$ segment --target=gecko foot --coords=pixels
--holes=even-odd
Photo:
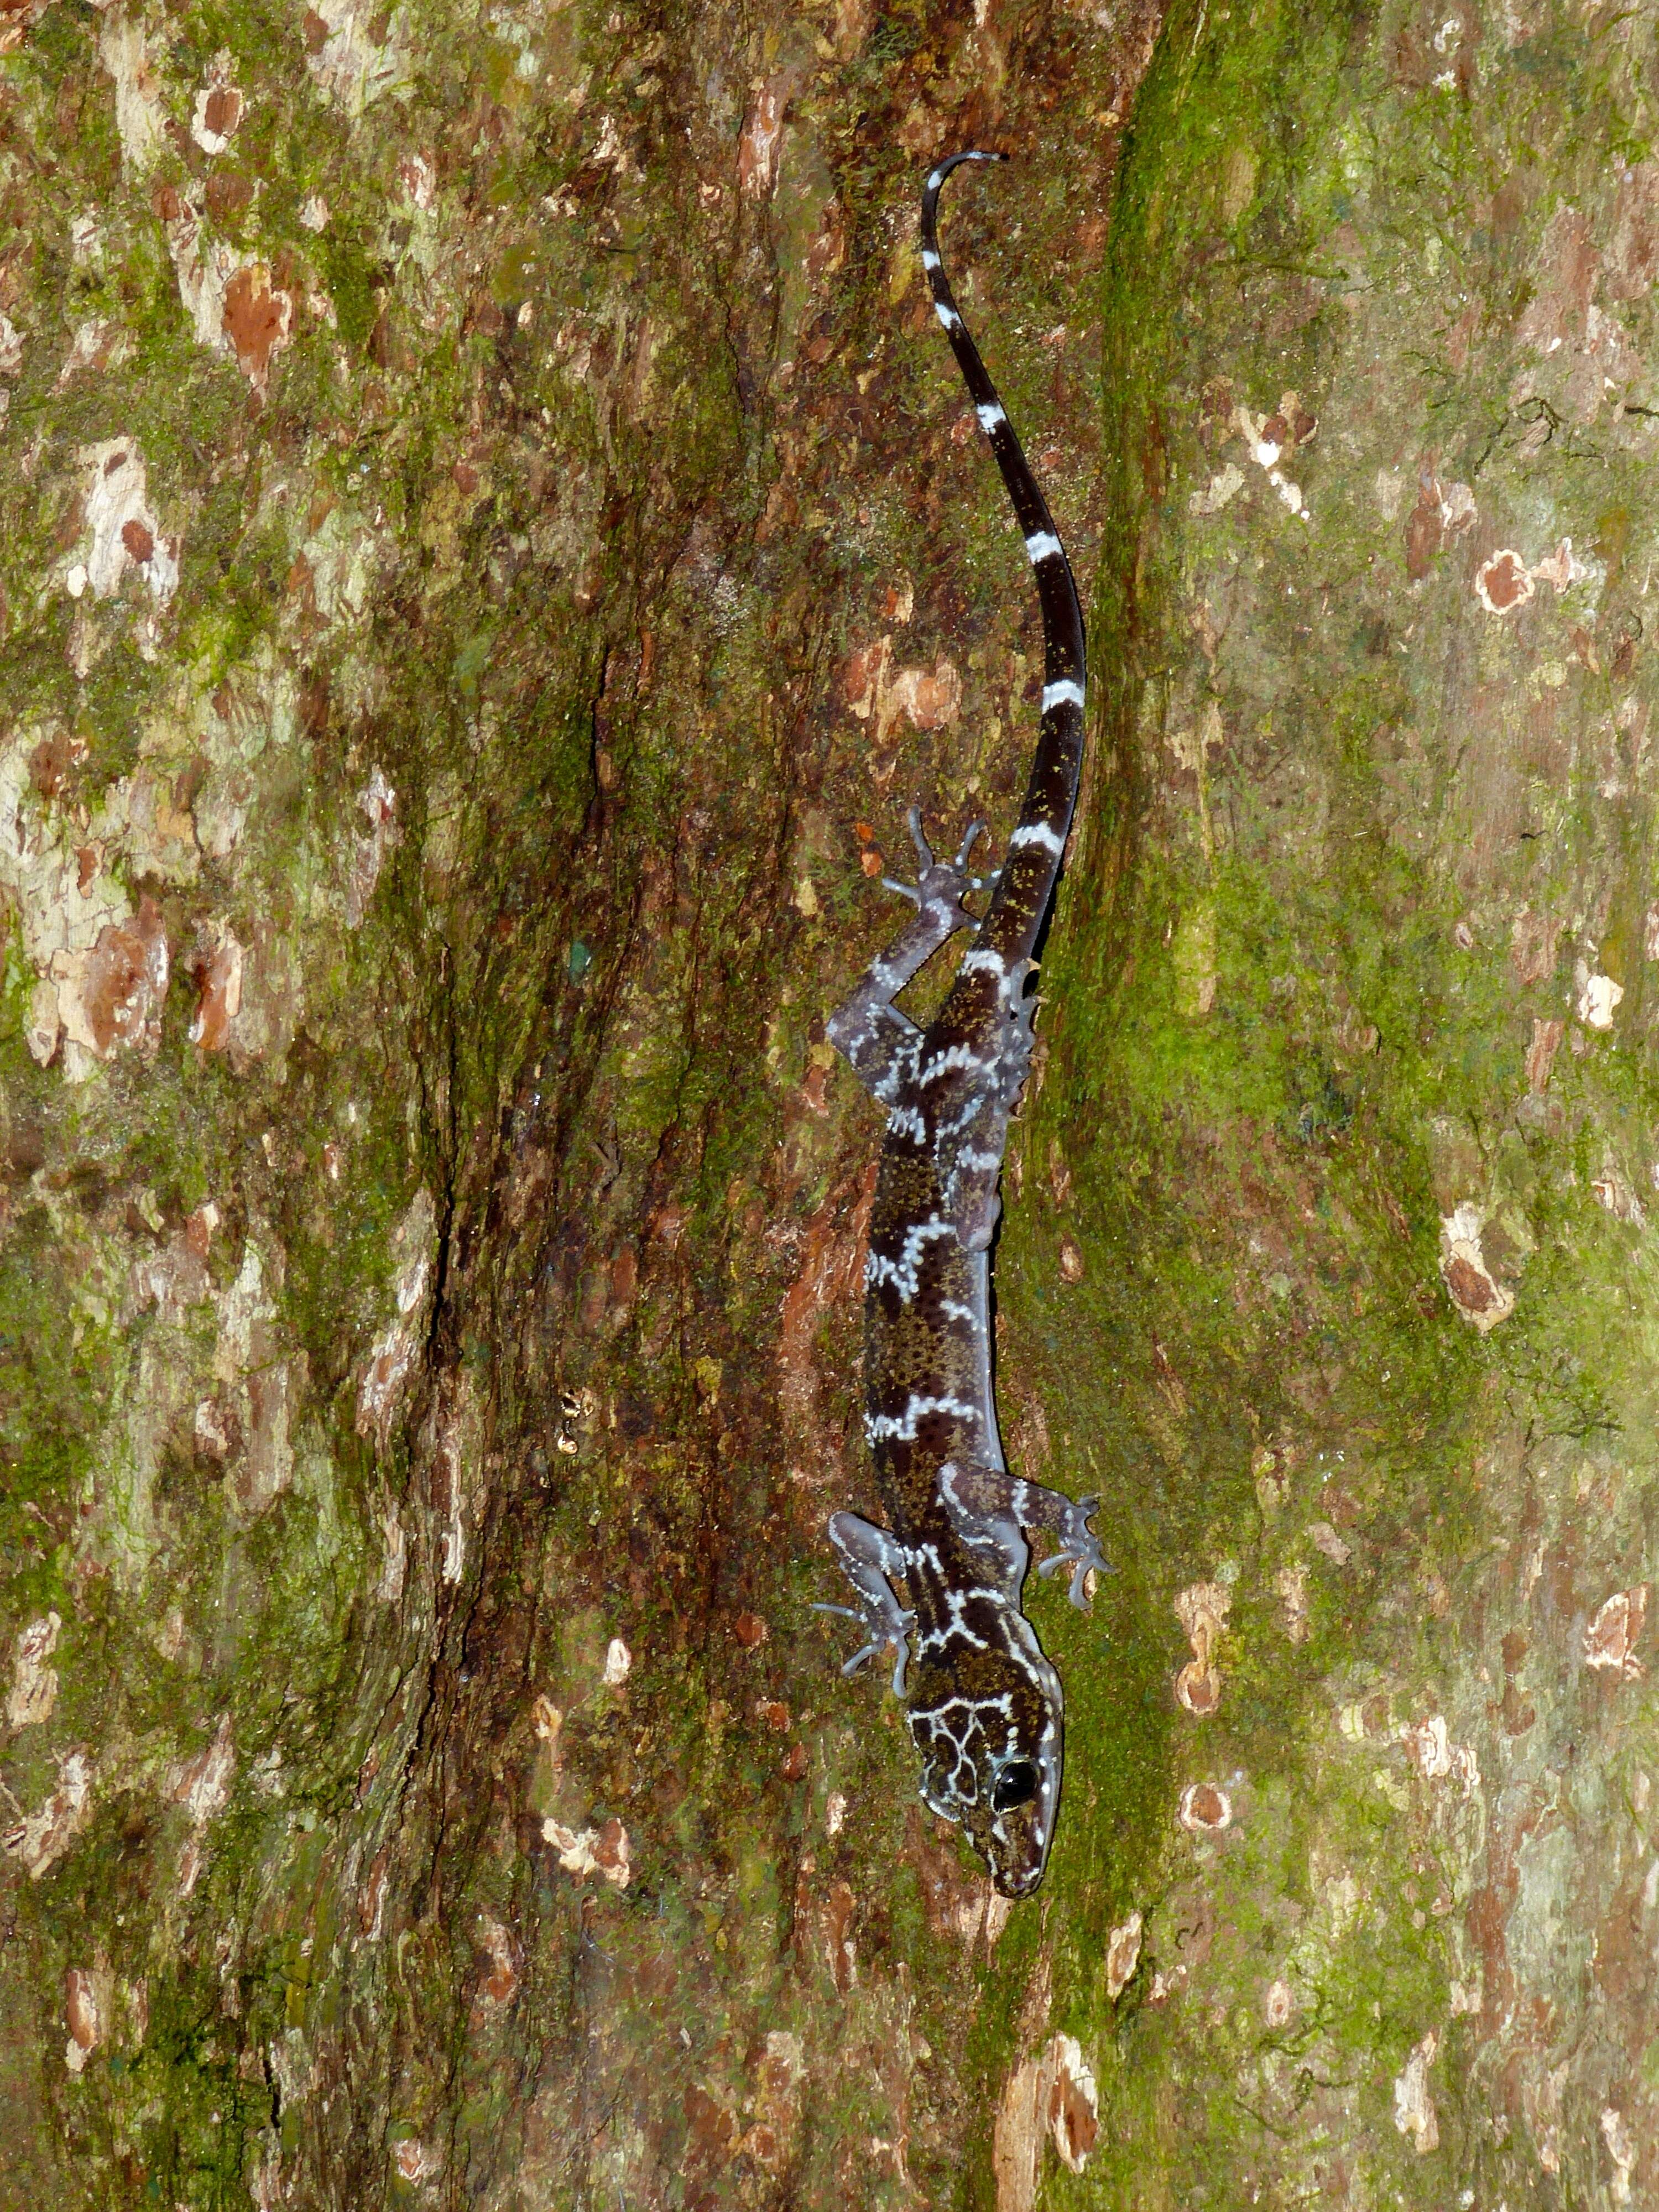
[[[892,1689],[896,1698],[903,1699],[908,1655],[908,1635],[916,1625],[916,1613],[908,1609],[896,1609],[890,1618],[884,1612],[880,1618],[872,1620],[863,1609],[822,1602],[813,1603],[811,1610],[843,1616],[859,1622],[866,1629],[869,1640],[842,1664],[841,1674],[848,1678],[890,1644],[896,1651]]]
[[[1115,1571],[1102,1553],[1097,1537],[1087,1526],[1088,1518],[1099,1504],[1098,1497],[1091,1496],[1066,1505],[1058,1533],[1060,1548],[1052,1556],[1038,1563],[1037,1572],[1044,1577],[1069,1565],[1073,1569],[1068,1592],[1070,1602],[1079,1609],[1085,1609],[1085,1580],[1091,1569],[1101,1575]]]
[[[982,890],[994,878],[979,878],[968,873],[968,857],[972,847],[987,825],[979,818],[969,823],[955,858],[948,860],[938,860],[924,833],[920,804],[910,808],[907,821],[920,862],[919,883],[912,884],[890,878],[881,878],[885,889],[914,902],[923,914],[932,909],[941,921],[948,919],[951,929],[976,926],[960,903],[964,892]]]

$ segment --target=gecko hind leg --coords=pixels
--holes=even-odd
[[[1100,1502],[1095,1495],[1076,1501],[1054,1490],[982,1465],[957,1466],[947,1462],[939,1477],[940,1492],[950,1510],[968,1522],[988,1522],[1006,1516],[1029,1534],[1041,1531],[1054,1537],[1060,1548],[1036,1565],[1042,1577],[1071,1566],[1070,1601],[1080,1609],[1085,1608],[1085,1579],[1089,1571],[1114,1572],[1087,1521]]]
[[[894,1695],[902,1699],[908,1654],[908,1637],[915,1624],[915,1613],[900,1605],[890,1577],[905,1573],[906,1559],[902,1548],[889,1533],[851,1513],[841,1511],[830,1516],[827,1533],[839,1556],[842,1567],[859,1598],[857,1607],[817,1604],[812,1609],[851,1618],[863,1625],[869,1640],[841,1667],[843,1676],[850,1675],[890,1644],[895,1648]]]

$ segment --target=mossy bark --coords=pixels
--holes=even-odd
[[[1651,661],[1654,10],[1238,5],[1149,12],[629,7],[106,10],[33,0],[3,18],[0,876],[6,908],[0,1566],[0,2206],[1031,2204],[1638,2204],[1654,2193],[1656,1740],[1645,1664],[1653,1510]],[[841,1682],[823,1518],[869,1492],[858,1429],[858,1289],[876,1124],[823,1039],[823,1018],[891,921],[869,878],[901,862],[904,805],[1011,823],[1040,673],[1027,572],[920,284],[913,208],[926,162],[975,137],[1018,154],[947,212],[956,288],[1051,490],[1091,604],[1093,750],[1046,971],[1041,1064],[1011,1155],[998,1273],[1004,1426],[1022,1468],[1091,1491],[1116,1574],[1079,1616],[1047,1585],[1030,1601],[1069,1692],[1067,1793],[1047,1887],[1010,1914],[919,1806],[898,1712],[878,1681]]]

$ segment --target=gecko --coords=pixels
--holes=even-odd
[[[1007,1471],[994,1408],[990,1266],[1008,1127],[1031,1067],[1037,942],[1054,897],[1078,790],[1085,741],[1085,638],[1073,571],[1045,500],[953,297],[938,249],[939,189],[959,165],[1006,158],[976,149],[952,155],[927,176],[921,209],[921,256],[933,303],[1007,491],[1037,586],[1045,647],[1040,728],[1026,793],[1000,869],[985,879],[969,873],[970,851],[985,824],[971,823],[953,860],[935,859],[916,806],[908,817],[920,867],[915,885],[883,881],[915,905],[915,915],[826,1024],[826,1035],[887,1115],[870,1222],[865,1283],[865,1425],[888,1528],[840,1510],[826,1532],[856,1597],[854,1606],[822,1607],[860,1621],[867,1639],[842,1670],[848,1675],[890,1645],[896,1653],[893,1683],[921,1762],[921,1796],[932,1810],[961,1826],[1005,1897],[1029,1897],[1043,1879],[1060,1802],[1063,1751],[1062,1686],[1021,1607],[1031,1537],[1041,1533],[1059,1545],[1038,1572],[1071,1567],[1070,1599],[1083,1607],[1087,1572],[1108,1566],[1087,1521],[1098,1499],[1073,1499]],[[896,997],[951,938],[973,933],[941,1009],[924,1030],[897,1008]],[[963,900],[988,888],[989,902],[977,920]]]

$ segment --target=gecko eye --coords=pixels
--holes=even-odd
[[[993,1790],[993,1808],[999,1814],[1012,1810],[1029,1802],[1036,1794],[1039,1785],[1039,1775],[1036,1765],[1028,1760],[1016,1760],[1005,1767],[998,1777]]]

